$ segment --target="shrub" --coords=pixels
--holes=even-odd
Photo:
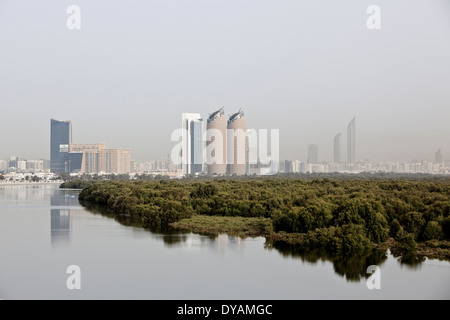
[[[394,237],[395,238],[397,237],[399,232],[403,230],[403,229],[398,220],[397,219],[393,219],[390,225],[390,230],[389,232],[390,236]]]
[[[415,237],[414,234],[403,231],[401,232],[400,232],[398,240],[403,250],[407,252],[412,252],[417,250],[417,245],[415,241]]]
[[[444,236],[446,239],[450,239],[450,217],[446,217],[442,222],[442,229]]]
[[[423,235],[423,239],[426,240],[432,240],[437,239],[438,241],[441,237],[442,239],[442,233],[443,235],[442,229],[438,222],[434,221],[429,221],[426,226]]]

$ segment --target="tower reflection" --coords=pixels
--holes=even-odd
[[[77,195],[74,191],[68,190],[61,190],[60,192],[56,192],[51,195],[50,200],[51,209],[50,212],[51,236],[51,242],[52,246],[58,243],[69,243],[71,236],[71,217],[72,209],[80,206]]]
[[[70,242],[71,227],[71,223],[70,210],[66,209],[51,209],[51,239],[52,245],[58,242]]]

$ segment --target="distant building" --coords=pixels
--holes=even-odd
[[[8,165],[7,161],[3,160],[0,160],[0,171],[6,171],[8,167]]]
[[[227,137],[227,121],[225,117],[223,107],[209,116],[207,122],[207,133],[206,150],[207,170],[208,174],[213,175],[225,175],[227,168],[227,145],[226,141]],[[215,150],[209,150],[208,146],[213,149]]]
[[[318,145],[316,144],[310,144],[308,147],[308,152],[307,163],[318,163]]]
[[[341,149],[342,143],[341,141],[342,135],[343,134],[339,133],[334,137],[334,161],[335,163],[339,163],[342,161],[341,154]]]
[[[443,155],[441,151],[441,149],[438,149],[435,154],[435,163],[443,163],[444,161]]]
[[[18,162],[20,161],[20,158],[16,156],[12,156],[11,158],[10,156],[10,159],[8,163],[8,168],[13,168],[17,169],[18,166]]]
[[[196,113],[182,113],[182,120],[183,137],[182,144],[182,171],[183,175],[201,173],[203,170],[203,152],[204,146],[203,139],[204,127],[203,120],[200,114]]]
[[[289,173],[293,172],[292,169],[292,161],[290,160],[285,160],[284,171],[285,173]]]
[[[355,163],[356,161],[356,141],[355,124],[356,118],[353,118],[350,122],[347,127],[347,163]]]
[[[100,143],[96,144],[71,144],[70,151],[70,152],[74,153],[88,151],[95,151],[105,149],[106,147],[105,143]]]
[[[27,160],[26,162],[26,166],[27,170],[36,171],[40,170],[44,170],[44,161],[42,160]]]
[[[96,150],[94,149],[86,149],[83,153],[80,169],[79,173],[86,173],[91,174],[95,173],[120,174],[126,174],[131,172],[131,151],[128,149],[110,149],[100,148]]]
[[[231,175],[245,175],[247,170],[246,170],[248,151],[247,153],[246,122],[244,112],[240,110],[240,111],[232,115],[229,119],[227,123],[227,173]]]
[[[126,174],[131,172],[131,151],[128,149],[106,149],[104,143],[94,144],[72,144],[72,126],[70,121],[59,121],[51,119],[51,158],[50,163],[51,171],[55,173],[65,172],[76,173],[103,173]]]
[[[106,149],[98,151],[98,172],[112,173],[119,174],[126,174],[131,172],[130,164],[131,162],[131,151],[128,149]]]
[[[68,172],[69,170],[68,166],[70,146],[72,142],[72,126],[71,121],[60,121],[51,119],[50,158],[50,170],[55,173]]]
[[[17,162],[17,166],[16,167],[18,171],[26,171],[27,167],[27,162],[22,160],[21,160]]]
[[[85,158],[86,152],[92,152],[95,154],[97,154],[99,150],[104,150],[106,147],[105,143],[100,143],[96,144],[71,144],[69,156],[69,172],[74,173],[98,173],[99,171],[97,170],[98,166],[97,164],[98,160],[96,157],[93,161],[95,164],[94,166],[90,161],[88,166],[86,166],[86,162]],[[95,171],[90,169],[95,168]]]

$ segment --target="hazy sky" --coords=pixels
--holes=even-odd
[[[174,145],[170,140],[171,131],[180,126],[182,112],[210,113],[224,105],[226,114],[232,114],[241,108],[245,111],[248,128],[280,128],[281,158],[306,160],[308,143],[319,144],[319,160],[332,160],[333,136],[341,131],[345,143],[347,123],[356,115],[357,159],[389,160],[433,159],[435,150],[441,148],[445,158],[450,160],[450,0],[444,0],[269,0],[69,0],[0,0],[0,159],[15,155],[27,158],[49,158],[50,119],[72,120],[74,143],[104,142],[111,148],[131,148],[133,159],[139,162],[155,160],[166,156]],[[66,8],[73,3],[81,8],[81,30],[68,30]],[[366,8],[374,3],[381,8],[381,30],[368,30]]]

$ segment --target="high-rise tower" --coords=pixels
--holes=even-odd
[[[230,117],[227,123],[227,173],[231,175],[234,174],[238,175],[242,175],[246,174],[247,154],[246,124],[245,116],[243,110],[238,110],[240,111],[230,116]]]
[[[212,175],[222,175],[226,174],[227,164],[226,165],[227,155],[227,145],[226,141],[227,137],[227,122],[225,117],[223,107],[209,116],[207,122],[206,154],[207,172]]]
[[[441,149],[438,149],[435,154],[435,163],[440,163],[444,162],[443,155],[441,151]]]
[[[50,160],[50,166],[51,172],[58,173],[65,172],[69,171],[68,163],[69,159],[70,146],[72,142],[72,128],[71,121],[60,121],[51,119]]]
[[[309,163],[313,164],[318,163],[318,145],[316,144],[310,144],[308,147],[308,152],[307,163]]]
[[[334,162],[337,163],[341,162],[342,161],[341,154],[341,147],[342,143],[341,141],[342,135],[343,134],[339,133],[334,137]]]
[[[203,122],[201,115],[197,113],[183,113],[182,116],[183,141],[182,150],[182,170],[183,174],[190,174],[201,173],[203,170]]]
[[[350,122],[347,127],[347,163],[355,163],[356,161],[356,144],[355,123],[355,119],[357,118],[353,118]]]

